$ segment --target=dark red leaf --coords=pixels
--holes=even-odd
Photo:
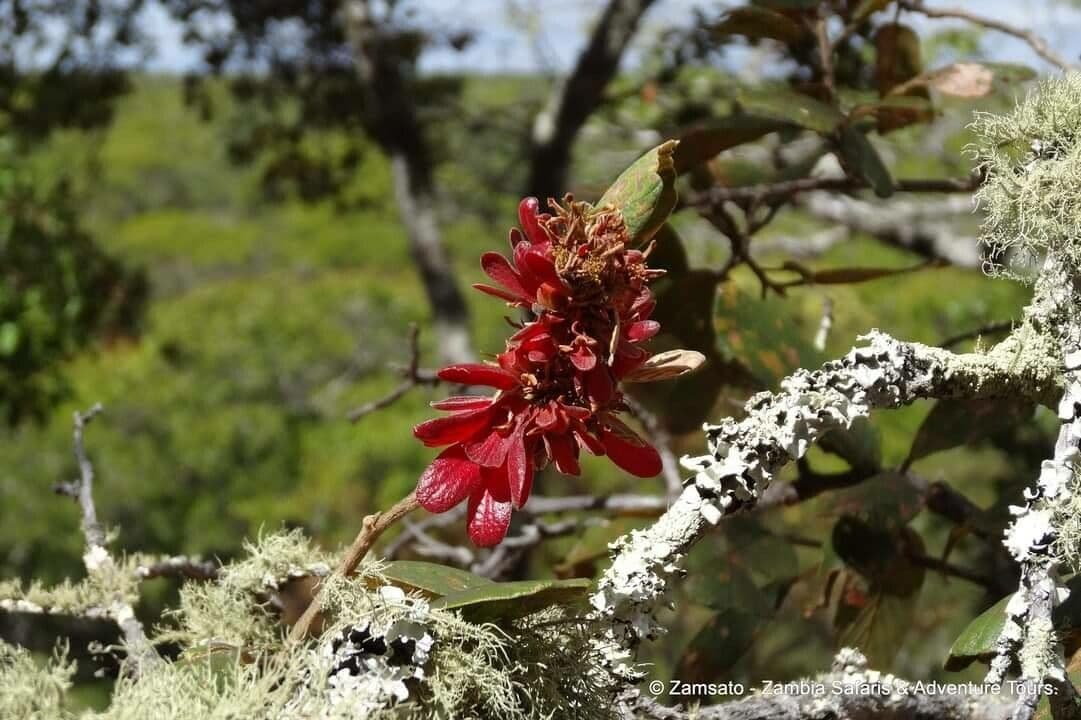
[[[449,510],[478,489],[481,481],[481,472],[479,467],[466,458],[461,446],[452,446],[441,453],[425,470],[420,477],[416,491],[416,497],[421,506],[433,513],[441,513]]]
[[[490,483],[490,472],[486,472],[484,485],[470,496],[467,515],[467,527],[470,538],[478,547],[491,547],[502,541],[506,534],[511,519],[512,507],[507,494],[505,478]]]
[[[493,387],[500,389],[511,389],[518,386],[518,379],[512,374],[497,366],[479,363],[467,363],[445,367],[438,372],[438,377],[444,381],[470,385],[477,385]]]
[[[659,332],[661,326],[659,322],[651,320],[643,320],[630,325],[626,333],[626,338],[632,342],[640,342],[653,337]]]
[[[451,444],[468,439],[489,425],[490,421],[490,414],[488,408],[483,408],[478,410],[465,411],[446,417],[436,418],[416,425],[413,430],[414,435],[427,446],[436,447]]]
[[[601,440],[608,456],[617,466],[638,477],[652,477],[658,475],[662,470],[661,460],[657,450],[620,422],[612,418],[608,420],[611,428],[601,428]]]
[[[435,409],[454,412],[460,412],[470,410],[475,410],[485,408],[492,404],[492,398],[486,396],[467,395],[463,396],[451,396],[444,399],[431,402],[430,406]]]
[[[485,273],[494,281],[519,297],[527,296],[518,274],[503,255],[495,252],[485,252],[481,258],[481,266]]]
[[[580,474],[580,466],[578,460],[578,447],[574,440],[567,434],[546,434],[544,438],[548,451],[554,462],[556,469],[563,474],[576,476]]]
[[[532,444],[526,442],[524,435],[524,424],[520,424],[511,436],[506,457],[506,476],[512,503],[515,508],[521,508],[528,499],[531,490],[533,477],[532,448],[526,446]]]
[[[503,436],[493,430],[485,437],[463,444],[466,456],[473,462],[486,467],[498,467],[502,465],[507,456],[508,449],[513,441],[512,436]]]

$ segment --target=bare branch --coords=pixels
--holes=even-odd
[[[794,180],[767,184],[732,187],[715,186],[707,190],[690,195],[683,205],[696,207],[713,205],[728,201],[740,203],[761,202],[766,200],[790,198],[803,193],[819,190],[838,191],[855,191],[869,188],[862,180],[845,177],[807,177]],[[900,179],[895,181],[894,192],[939,193],[965,193],[974,191],[980,183],[980,176],[975,174],[966,178],[942,179]]]
[[[367,415],[392,405],[404,396],[411,390],[419,385],[435,386],[441,382],[434,372],[420,368],[419,328],[415,323],[411,323],[409,333],[410,357],[408,366],[402,372],[405,379],[393,390],[384,397],[371,401],[352,410],[347,413],[347,419],[354,424]]]
[[[76,496],[82,512],[82,527],[86,542],[86,551],[83,556],[84,564],[89,575],[102,577],[107,580],[109,574],[117,571],[116,563],[106,548],[106,534],[97,517],[93,494],[94,469],[86,453],[84,437],[86,425],[102,411],[101,403],[97,403],[85,413],[74,412],[73,417],[74,452],[81,476],[75,484]],[[161,661],[161,658],[147,637],[142,624],[135,615],[133,607],[118,588],[110,588],[112,594],[104,599],[102,611],[105,616],[117,623],[123,634],[128,655],[127,669],[136,676]]]
[[[958,19],[1015,37],[1027,43],[1040,57],[1064,71],[1076,70],[1077,66],[1071,63],[1051,49],[1047,42],[1035,33],[1018,27],[997,19],[979,15],[959,8],[927,8],[922,0],[900,0],[899,6],[904,9],[922,14],[929,18]]]

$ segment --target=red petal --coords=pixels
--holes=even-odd
[[[489,425],[491,420],[488,407],[477,410],[465,411],[446,417],[436,418],[416,425],[413,430],[414,436],[422,441],[426,446],[434,447],[456,443],[469,438]]]
[[[611,363],[613,376],[618,379],[622,379],[639,367],[650,357],[650,354],[643,349],[633,345],[623,342],[618,348],[615,356]]]
[[[522,259],[526,269],[536,281],[536,285],[546,284],[554,288],[562,287],[563,283],[557,272],[553,261],[541,253],[534,250],[524,254]]]
[[[525,238],[521,231],[517,228],[512,228],[509,233],[509,243],[512,251],[521,243],[526,242]]]
[[[518,386],[518,379],[512,374],[497,366],[479,363],[467,363],[445,367],[438,372],[438,376],[441,380],[469,385],[482,385],[507,390]]]
[[[586,380],[586,388],[592,401],[598,406],[606,406],[612,398],[615,390],[615,387],[607,367],[602,366],[596,368],[587,375]]]
[[[470,496],[468,508],[467,527],[470,538],[478,547],[491,547],[501,542],[507,533],[513,508],[507,497],[504,479],[502,488],[499,481],[492,483],[487,482],[488,476],[486,472],[485,485]]]
[[[544,436],[545,443],[558,471],[565,474],[576,476],[580,474],[580,468],[578,460],[578,447],[568,434],[548,434]]]
[[[532,441],[527,445],[524,435],[525,428],[523,424],[519,424],[512,437],[506,460],[506,474],[511,500],[515,508],[521,508],[527,500],[530,494],[533,480]]]
[[[547,233],[540,225],[538,218],[540,203],[536,197],[526,197],[520,203],[518,208],[519,222],[529,243],[538,244],[548,243]]]
[[[528,297],[522,285],[519,275],[503,255],[495,252],[485,252],[481,258],[481,266],[485,273],[494,281],[519,297]]]
[[[431,402],[430,406],[435,409],[447,411],[458,412],[469,410],[474,410],[489,407],[493,401],[491,397],[475,395],[467,395],[463,396],[451,396],[444,399]]]
[[[586,450],[595,456],[602,456],[606,454],[605,447],[600,440],[584,428],[579,427],[574,429],[574,434],[580,447]]]
[[[449,510],[475,491],[479,487],[481,480],[481,472],[479,467],[466,459],[460,446],[452,446],[444,451],[428,466],[419,479],[416,491],[416,497],[421,506],[433,513],[441,513]]]
[[[593,370],[597,363],[597,358],[593,351],[587,345],[581,344],[569,355],[570,362],[579,370],[585,372]]]
[[[522,298],[518,297],[512,293],[503,289],[480,283],[474,283],[472,287],[481,292],[504,300],[508,302],[521,304],[526,301]]]
[[[658,452],[650,445],[628,428],[619,423],[620,427],[618,434],[602,427],[600,435],[608,457],[618,466],[624,470],[638,477],[654,477],[662,472],[662,464]]]
[[[466,456],[472,461],[482,466],[489,467],[498,467],[503,465],[509,448],[512,442],[512,437],[503,436],[493,430],[487,436],[476,441],[463,444]]]
[[[632,324],[627,330],[626,337],[630,342],[640,342],[648,339],[656,335],[659,331],[661,327],[659,322],[651,320],[644,320]]]

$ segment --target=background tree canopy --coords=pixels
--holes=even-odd
[[[379,547],[402,559],[428,558],[505,580],[593,578],[606,567],[609,541],[652,522],[679,488],[678,456],[703,452],[702,423],[742,414],[743,401],[795,371],[842,355],[868,330],[958,351],[987,347],[1009,331],[1032,295],[1031,285],[991,277],[984,269],[1004,259],[981,249],[971,195],[984,179],[969,153],[974,112],[1007,112],[1039,77],[1077,62],[1078,47],[1023,37],[1030,24],[998,17],[1006,3],[959,2],[955,8],[909,0],[767,0],[733,3],[621,0],[587,3],[588,23],[573,24],[574,43],[559,42],[535,14],[563,12],[490,1],[493,17],[449,22],[441,2],[321,2],[16,2],[0,7],[0,575],[50,583],[81,574],[80,513],[51,490],[78,473],[71,449],[71,413],[103,403],[86,441],[96,469],[98,513],[126,551],[234,560],[248,538],[296,527],[326,549],[349,541],[365,515],[405,496],[434,455],[410,435],[449,388],[431,382],[432,367],[501,350],[509,311],[467,288],[485,279],[477,258],[504,247],[521,196],[574,196],[594,202],[625,166],[666,138],[677,138],[678,206],[658,234],[650,263],[668,272],[653,285],[661,329],[652,349],[693,348],[708,358],[702,371],[667,384],[632,388],[633,423],[665,451],[665,475],[634,480],[601,458],[585,458],[578,479],[547,470],[536,481],[536,497],[640,495],[654,504],[570,513],[577,523],[505,556],[471,548],[458,521],[388,533]],[[953,645],[971,621],[1017,588],[1018,567],[999,543],[1010,512],[1055,446],[1055,413],[1022,400],[923,400],[830,435],[778,479],[785,494],[761,510],[725,521],[692,551],[667,636],[640,651],[652,678],[710,682],[796,679],[825,669],[838,646],[858,646],[879,669],[922,678],[981,679],[986,648]],[[45,651],[53,631],[32,618],[0,613],[0,636]],[[138,612],[152,623],[177,599],[178,580],[147,585]],[[532,47],[530,72],[500,72],[494,34]],[[105,708],[111,680],[94,679],[90,660],[79,665],[78,702]],[[183,38],[186,59],[162,63],[161,27]],[[539,511],[515,519],[511,536],[559,525]],[[1081,19],[1069,5],[1046,0],[1032,18]],[[374,411],[354,412],[394,391],[406,377],[414,387]],[[75,627],[75,655],[104,631]],[[447,58],[496,57],[480,70]],[[413,357],[410,324],[419,327],[419,356]]]

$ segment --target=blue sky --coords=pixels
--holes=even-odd
[[[473,44],[460,53],[449,49],[429,52],[423,56],[423,69],[433,71],[532,72],[548,67],[565,71],[584,43],[591,24],[605,4],[604,0],[413,0],[427,26],[483,28]],[[961,8],[1037,31],[1059,53],[1075,60],[1081,53],[1081,12],[1055,0],[927,0],[930,6]],[[161,8],[152,2],[144,17],[145,26],[156,39],[157,53],[150,66],[155,70],[178,72],[198,67],[198,55],[182,46],[180,29]],[[633,50],[645,47],[661,28],[687,24],[695,7],[713,13],[729,4],[715,0],[658,0],[649,12],[627,62],[634,63],[637,55]],[[988,31],[983,50],[994,60],[1024,62],[1042,70],[1048,67],[1020,40]],[[952,21],[920,19],[910,14],[906,20],[919,29],[949,27]]]

